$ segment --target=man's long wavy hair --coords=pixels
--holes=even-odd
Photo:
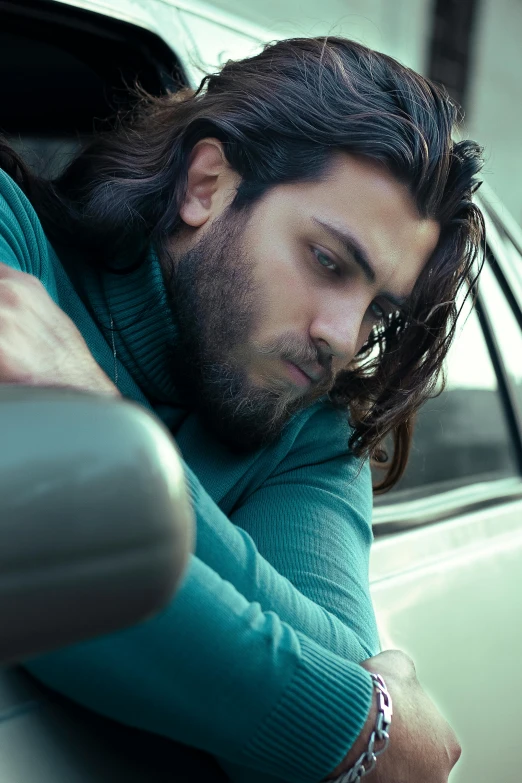
[[[471,140],[455,142],[452,138],[459,111],[444,90],[389,57],[340,37],[283,40],[266,47],[263,52],[249,59],[228,62],[219,73],[205,77],[197,91],[187,89],[159,97],[142,95],[133,112],[117,119],[110,132],[100,133],[53,182],[37,178],[4,144],[0,149],[0,164],[15,177],[32,202],[55,249],[69,246],[91,263],[108,268],[125,258],[129,272],[144,261],[151,242],[160,257],[167,255],[169,242],[181,225],[179,210],[185,193],[190,152],[200,138],[220,138],[229,164],[242,178],[231,209],[248,208],[272,186],[316,179],[326,170],[333,153],[343,151],[381,162],[409,191],[420,216],[437,221],[441,228],[438,244],[415,287],[408,312],[393,313],[382,327],[375,329],[365,347],[346,370],[340,373],[329,396],[335,405],[348,411],[353,430],[349,444],[355,454],[383,461],[382,440],[391,434],[395,446],[379,491],[396,484],[407,464],[415,412],[441,385],[443,362],[455,331],[458,289],[467,288],[483,255],[484,223],[480,210],[471,200],[481,163],[481,148]]]

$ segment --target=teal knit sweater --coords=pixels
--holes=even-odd
[[[369,711],[372,687],[368,673],[356,663],[378,652],[378,642],[368,586],[368,557],[371,540],[371,491],[369,469],[347,452],[348,428],[344,417],[323,401],[292,419],[277,443],[247,456],[234,456],[207,433],[197,415],[184,409],[176,395],[175,380],[169,371],[167,342],[173,335],[158,262],[154,257],[130,275],[98,274],[55,255],[28,200],[8,176],[0,170],[0,261],[39,278],[52,298],[77,325],[97,362],[112,379],[115,359],[106,328],[113,316],[118,363],[118,386],[123,395],[154,411],[172,431],[181,451],[196,516],[197,544],[181,586],[169,606],[154,618],[132,628],[48,654],[28,663],[27,668],[44,683],[90,709],[126,724],[160,734],[214,754],[234,782],[287,780],[296,783],[316,783],[340,763],[360,732]],[[173,780],[177,762],[173,754]]]

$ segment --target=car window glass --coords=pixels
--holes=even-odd
[[[516,474],[517,470],[515,456],[494,369],[476,311],[471,307],[469,297],[460,318],[456,335],[446,362],[447,381],[445,389],[440,395],[427,401],[418,415],[409,462],[404,476],[393,490],[375,501],[378,505],[448,490],[474,482],[496,479]],[[378,480],[379,472],[374,471],[374,478]]]

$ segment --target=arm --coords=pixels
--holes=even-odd
[[[361,464],[347,453],[348,429],[346,417],[321,404],[308,416],[305,425],[286,433],[285,456],[277,461],[277,467],[254,487],[248,481],[248,490],[222,504],[231,509],[230,520],[240,527],[233,527],[222,514],[209,525],[204,503],[211,503],[195,476],[190,477],[197,508],[203,518],[198,520],[198,554],[238,586],[250,598],[277,612],[293,626],[352,661],[359,661],[373,654],[378,648],[375,620],[368,590],[368,557],[371,538],[370,520],[372,503],[369,467]],[[178,441],[195,468],[205,475],[205,458],[220,465],[219,454],[207,447],[203,431],[194,431],[192,424],[190,433],[182,433]],[[243,768],[221,757],[220,764],[235,783],[280,783],[281,779]],[[246,567],[235,571],[240,556]],[[235,556],[220,560],[228,550]]]
[[[30,671],[43,682],[89,708],[121,722],[170,737],[227,758],[241,766],[254,768],[296,783],[316,783],[340,762],[364,725],[371,701],[371,685],[364,669],[329,652],[283,623],[273,612],[262,612],[257,603],[249,603],[231,585],[193,556],[185,580],[168,608],[150,621],[121,632],[46,655],[26,664]]]
[[[234,491],[220,503],[228,516],[216,505],[202,484],[210,474],[209,490],[220,496],[218,471],[234,472],[235,467],[211,442],[196,418],[175,436],[188,465],[187,474],[197,516],[197,556],[234,585],[248,600],[258,601],[263,609],[276,611],[283,620],[337,654],[357,663],[379,651],[376,624],[369,593],[368,563],[371,540],[372,489],[369,466],[352,457],[347,450],[349,431],[345,416],[326,404],[320,404],[306,413],[286,430],[284,441],[273,456],[264,454]]]

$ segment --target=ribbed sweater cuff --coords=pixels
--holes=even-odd
[[[257,734],[244,750],[244,765],[255,768],[262,768],[292,783],[316,783],[329,774],[345,757],[360,733],[367,719],[373,696],[373,687],[369,673],[361,667],[327,651],[308,638],[298,634],[302,654],[294,677],[278,704],[261,725]],[[267,770],[267,759],[273,763],[273,770]]]

